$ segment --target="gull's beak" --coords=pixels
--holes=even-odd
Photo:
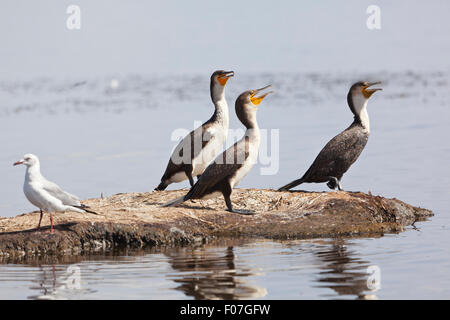
[[[16,162],[12,165],[14,166],[19,165],[24,163],[24,160],[21,160]]]
[[[371,82],[373,83],[366,82],[363,87],[362,90],[363,95],[367,98],[367,99],[371,97],[371,95],[377,91],[381,91],[382,90],[381,88],[377,88],[369,89],[368,88],[375,85],[381,84],[381,82]]]
[[[229,78],[233,77],[234,75],[234,71],[228,71],[218,76],[217,78],[219,82],[222,86],[225,86]]]
[[[271,87],[271,85],[269,85],[267,86],[259,89],[253,90],[253,91],[250,96],[250,98],[251,102],[255,105],[259,105],[261,102],[268,94],[273,93],[273,91],[270,91],[258,96],[257,95],[257,94],[266,89]]]

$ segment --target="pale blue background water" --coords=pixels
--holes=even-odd
[[[272,83],[276,93],[261,104],[258,116],[261,128],[280,129],[279,173],[263,177],[258,164],[242,183],[241,187],[276,188],[302,174],[326,142],[353,120],[345,99],[350,83],[362,79],[383,81],[383,91],[375,94],[368,105],[372,131],[367,148],[342,181],[345,188],[393,197],[434,210],[434,218],[400,234],[371,239],[277,242],[223,243],[203,248],[163,249],[138,255],[75,258],[64,261],[42,261],[24,265],[0,265],[0,298],[36,298],[45,295],[60,298],[273,298],[355,298],[370,294],[382,298],[450,298],[449,201],[450,184],[449,109],[449,42],[448,1],[422,3],[378,1],[382,11],[382,31],[369,31],[365,26],[365,8],[372,2],[352,1],[345,7],[329,0],[312,4],[288,2],[282,7],[266,2],[239,4],[232,2],[216,4],[171,2],[158,7],[154,2],[80,2],[83,18],[81,31],[65,30],[65,9],[70,2],[5,1],[0,6],[0,28],[3,44],[0,49],[0,146],[0,216],[12,216],[34,210],[22,194],[24,168],[11,165],[25,153],[32,152],[41,158],[43,174],[82,198],[132,191],[149,191],[158,183],[173,145],[170,136],[175,128],[191,129],[195,120],[206,120],[212,113],[208,90],[210,73],[216,68],[233,69],[237,75],[226,85],[231,114],[230,128],[241,128],[233,109],[234,99],[242,91]],[[82,290],[61,289],[68,263],[75,263],[81,268]],[[372,264],[381,269],[381,288],[375,292],[368,291],[366,270]],[[305,190],[326,190],[325,185],[304,185]],[[205,9],[208,14],[198,15],[199,9]],[[113,89],[110,82],[118,81],[118,87]],[[186,182],[171,188],[187,187]]]
[[[360,158],[342,180],[345,188],[398,198],[410,203],[432,209],[436,215],[430,221],[416,224],[418,231],[410,227],[403,233],[375,239],[241,243],[231,243],[232,250],[220,245],[198,249],[167,249],[163,252],[135,257],[110,258],[102,257],[67,260],[80,266],[83,280],[82,290],[64,290],[60,288],[66,278],[66,265],[55,263],[54,268],[44,261],[38,266],[0,265],[0,297],[40,297],[45,292],[53,298],[250,298],[351,298],[375,295],[380,298],[450,298],[449,214],[448,209],[450,151],[448,145],[448,73],[381,72],[364,75],[332,74],[238,74],[229,83],[228,96],[235,97],[240,90],[272,83],[277,93],[261,104],[258,115],[261,128],[279,129],[280,143],[279,171],[276,175],[264,176],[260,174],[261,164],[256,165],[240,187],[275,188],[301,174],[328,139],[353,121],[345,99],[348,83],[357,78],[384,80],[383,91],[374,96],[369,103],[372,133],[368,144]],[[170,138],[173,128],[191,128],[193,119],[207,119],[212,112],[207,93],[208,77],[154,78],[130,76],[118,79],[119,87],[114,91],[110,86],[110,78],[86,80],[86,84],[71,88],[71,84],[82,81],[35,80],[37,84],[15,83],[11,94],[5,82],[1,84],[3,99],[9,102],[0,118],[3,134],[0,139],[5,151],[0,158],[0,171],[3,178],[1,205],[3,215],[10,216],[34,210],[24,197],[22,191],[24,168],[11,166],[24,152],[34,152],[41,157],[43,174],[83,198],[132,191],[149,191],[158,183],[173,144]],[[371,264],[381,268],[381,289],[374,293],[365,286],[367,278],[366,270]],[[326,185],[303,185],[306,190],[326,190]],[[231,107],[231,128],[241,128]],[[182,270],[174,266],[174,260],[187,265]],[[170,188],[187,187],[186,181]],[[190,290],[198,284],[200,292]],[[230,252],[239,258],[230,258]]]

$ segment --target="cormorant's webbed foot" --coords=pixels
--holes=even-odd
[[[229,209],[226,210],[233,213],[235,213],[243,215],[253,215],[257,214],[253,211],[247,210],[242,210],[234,209],[232,208],[231,210]]]
[[[335,177],[329,177],[329,182],[328,180],[327,185],[330,189],[335,190],[336,188],[340,191],[342,191],[343,190],[339,180]]]
[[[227,211],[234,213],[245,215],[255,215],[256,213],[252,211],[247,210],[243,210],[233,209],[230,197],[229,196],[225,196],[225,200],[227,207]]]

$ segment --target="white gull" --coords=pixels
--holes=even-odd
[[[26,166],[25,180],[24,183],[23,190],[27,199],[34,205],[40,209],[40,217],[37,229],[39,230],[43,214],[44,211],[49,212],[50,216],[51,226],[50,233],[53,233],[53,212],[58,212],[73,211],[81,213],[90,212],[88,213],[98,214],[92,211],[86,209],[90,208],[82,204],[78,197],[62,190],[58,185],[46,179],[40,172],[40,163],[38,157],[32,154],[26,154],[22,159],[14,163],[14,166],[22,164]]]

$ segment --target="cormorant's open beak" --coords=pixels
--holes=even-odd
[[[381,82],[371,82],[373,83],[366,82],[363,87],[362,90],[363,94],[367,99],[371,97],[371,95],[377,91],[381,91],[382,90],[381,88],[367,89],[370,87],[376,85],[381,84]]]
[[[12,165],[14,166],[19,165],[25,163],[23,162],[25,161],[21,160],[16,162]]]
[[[253,104],[255,105],[259,105],[261,102],[268,94],[273,93],[273,91],[270,91],[258,96],[257,95],[257,94],[266,89],[272,86],[270,85],[267,86],[259,89],[257,89],[253,90],[252,94],[250,95],[250,99]]]
[[[222,86],[225,86],[229,78],[234,76],[234,71],[229,71],[219,75],[217,78],[219,82]]]

